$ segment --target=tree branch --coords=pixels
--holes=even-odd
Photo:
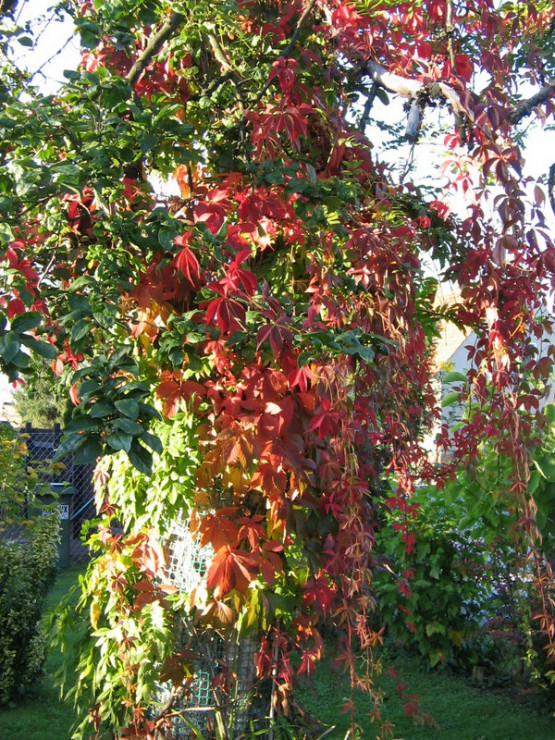
[[[409,142],[416,143],[418,139],[423,117],[423,107],[421,101],[417,98],[413,98],[410,105],[405,132],[405,135]]]
[[[426,95],[430,98],[443,98],[449,103],[459,122],[463,120],[473,120],[472,112],[464,107],[458,94],[451,86],[442,82],[435,82],[430,85],[424,85],[421,81],[408,78],[392,73],[374,61],[369,60],[363,70],[376,84],[413,101]],[[555,84],[553,83],[544,87],[537,93],[527,100],[519,104],[508,114],[507,119],[511,124],[516,124],[533,112],[534,108],[555,96]],[[414,124],[407,124],[407,136],[412,140],[415,130]]]
[[[417,141],[421,123],[425,99],[441,98],[448,102],[454,112],[459,129],[462,121],[473,120],[473,113],[465,108],[457,92],[449,85],[439,81],[426,85],[419,81],[388,72],[385,68],[370,59],[364,66],[363,71],[372,79],[374,84],[407,98],[411,101],[409,116],[406,129],[406,136],[413,144]]]
[[[548,194],[551,207],[554,214],[555,214],[555,163],[550,166],[548,180]]]
[[[544,87],[532,97],[516,106],[516,108],[509,114],[508,119],[510,123],[515,124],[519,123],[524,118],[531,114],[534,108],[548,100],[555,95],[555,84],[551,84]]]
[[[155,34],[151,37],[149,42],[143,52],[133,65],[126,77],[126,79],[133,87],[152,59],[157,53],[168,38],[172,36],[174,32],[185,19],[185,16],[180,13],[173,12],[170,16]]]
[[[431,85],[425,85],[421,81],[403,77],[389,72],[385,68],[370,59],[366,64],[364,70],[375,83],[404,97],[412,99],[427,94],[430,98],[443,97],[451,106],[455,114],[471,118],[472,114],[464,107],[458,94],[452,87],[442,82],[435,82]]]
[[[362,133],[364,133],[366,126],[369,122],[370,113],[379,87],[376,83],[373,83],[371,88],[367,96],[362,115],[360,120],[359,129]]]
[[[287,59],[295,48],[301,29],[306,19],[312,11],[317,0],[310,0],[296,23],[295,27],[288,44],[284,51],[279,55],[278,59]],[[270,81],[267,80],[257,97],[255,101],[255,105],[260,101],[270,85]]]
[[[287,59],[295,48],[300,31],[306,19],[311,12],[315,5],[316,0],[311,0],[307,5],[299,18],[289,42],[287,46],[280,57]]]

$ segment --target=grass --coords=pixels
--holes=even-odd
[[[381,708],[383,718],[393,724],[393,737],[397,740],[553,740],[555,736],[555,722],[546,710],[536,710],[529,705],[519,704],[507,693],[501,694],[469,685],[465,680],[446,671],[428,672],[416,658],[399,657],[394,659],[394,668],[400,677],[396,678],[387,675],[388,662],[384,661],[385,671],[377,680],[378,687],[383,690],[385,698]],[[299,700],[311,715],[327,725],[336,725],[334,729],[325,740],[343,740],[349,728],[349,718],[338,710],[338,705],[348,692],[346,682],[331,669],[316,678],[312,690],[305,690]],[[368,698],[359,693],[355,700],[362,730],[361,740],[374,740],[379,734],[377,726],[366,716],[373,708]],[[400,684],[405,685],[402,694],[406,697],[416,695],[420,719],[405,716],[405,700],[397,690]]]
[[[555,737],[555,722],[548,716],[528,706],[517,704],[513,698],[470,686],[462,679],[445,672],[427,672],[417,660],[404,657],[395,659],[394,664],[400,678],[389,677],[386,670],[378,681],[386,696],[382,709],[383,716],[394,725],[394,739],[399,740],[551,740]],[[62,703],[52,677],[61,664],[61,655],[56,651],[51,651],[46,664],[46,674],[38,686],[35,695],[19,706],[0,710],[0,740],[69,740],[74,717],[71,705]],[[341,713],[341,700],[348,692],[345,682],[332,668],[323,666],[316,678],[312,688],[305,688],[299,697],[300,703],[314,716],[327,725],[336,726],[326,736],[326,740],[343,740],[348,730],[348,717]],[[56,583],[48,598],[48,607],[53,609],[74,582],[80,569],[72,567],[59,572]],[[412,717],[405,717],[404,701],[395,690],[399,683],[408,684],[403,693],[417,696],[421,715],[429,715],[430,721],[419,725]],[[378,734],[376,726],[365,716],[372,708],[367,698],[359,694],[356,700],[362,726],[361,740],[374,740]]]

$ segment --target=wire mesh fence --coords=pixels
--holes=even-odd
[[[191,681],[177,699],[171,700],[173,712],[172,729],[172,740],[192,740],[199,731],[207,740],[216,736],[218,723],[222,721],[234,737],[242,737],[247,728],[262,728],[268,715],[270,698],[269,693],[256,682],[256,654],[260,643],[257,634],[240,635],[232,628],[215,630],[195,626],[192,621],[185,618],[175,631],[176,651],[194,654],[193,666],[194,674]],[[168,578],[179,590],[189,593],[202,583],[214,554],[211,546],[202,546],[198,538],[191,534],[188,518],[172,521],[168,543],[169,559]],[[157,700],[162,705],[167,704],[171,697],[171,684],[159,685]]]
[[[49,484],[62,484],[64,488],[72,493],[67,514],[70,522],[69,553],[72,562],[85,562],[88,558],[88,552],[81,542],[80,535],[83,522],[94,517],[96,513],[94,503],[93,478],[94,464],[76,465],[71,455],[63,459],[63,467],[41,475]],[[27,424],[19,433],[27,448],[28,463],[35,466],[47,465],[53,459],[61,440],[62,432],[58,424],[52,429],[34,429],[31,424]],[[53,485],[54,490],[58,487]]]

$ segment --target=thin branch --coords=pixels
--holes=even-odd
[[[227,58],[224,51],[216,37],[213,33],[208,33],[207,37],[215,59],[219,62],[224,72],[229,73],[236,74],[236,72]]]
[[[455,58],[453,40],[454,27],[453,22],[453,0],[447,0],[445,27],[445,31],[447,38],[447,47],[452,71],[455,72]]]
[[[555,214],[555,163],[550,166],[548,180],[548,194],[551,207],[554,214]]]
[[[362,115],[360,120],[359,129],[361,133],[365,133],[365,129],[369,122],[371,110],[379,87],[376,83],[373,83],[371,88],[367,96]]]
[[[66,40],[63,45],[48,58],[31,74],[30,79],[32,80],[37,74],[41,74],[44,77],[43,69],[55,59],[59,55],[63,53],[63,52],[73,40],[73,36],[69,36]]]
[[[413,144],[417,142],[419,135],[423,117],[423,106],[420,98],[413,98],[410,104],[405,133],[407,140]]]
[[[520,104],[509,114],[508,119],[510,123],[515,124],[519,123],[524,118],[528,116],[532,113],[534,108],[552,98],[555,94],[555,84],[551,84],[544,87],[532,97]]]
[[[408,78],[392,73],[374,61],[370,60],[364,66],[363,71],[373,80],[374,86],[378,85],[390,91],[409,99],[410,103],[405,135],[412,144],[417,141],[422,121],[424,108],[427,100],[439,97],[449,103],[455,115],[457,127],[461,133],[461,141],[464,141],[464,122],[473,120],[472,112],[464,107],[458,94],[452,87],[445,83],[437,81],[427,85],[418,80]]]
[[[158,52],[166,40],[170,38],[178,27],[182,24],[185,19],[184,15],[173,11],[169,18],[151,38],[148,44],[143,52],[133,65],[126,77],[126,79],[133,87],[152,59]]]
[[[39,278],[37,282],[37,289],[48,275],[58,256],[55,251],[52,255],[48,264],[43,271]]]
[[[286,48],[280,57],[284,58],[288,58],[294,49],[301,29],[306,19],[315,6],[316,0],[311,0],[308,4],[303,12],[300,16],[290,40]]]
[[[404,169],[400,176],[400,184],[403,184],[405,178],[409,173],[414,163],[415,147],[416,147],[417,139],[415,138],[411,143],[411,148],[407,157]]]
[[[310,0],[310,1],[302,13],[295,27],[289,43],[283,52],[279,55],[278,59],[288,59],[295,47],[302,27],[306,19],[312,11],[316,3],[316,0]],[[257,96],[254,105],[255,105],[260,101],[270,85],[270,81],[268,79]]]
[[[458,93],[448,84],[441,82],[435,82],[430,85],[425,85],[421,81],[404,77],[390,72],[376,62],[369,60],[363,70],[376,84],[413,101],[426,96],[430,98],[442,98],[449,103],[457,119],[457,127],[461,128],[464,121],[473,121],[473,113],[465,108]],[[516,106],[507,116],[507,120],[512,124],[516,124],[533,112],[534,108],[555,96],[555,84],[553,83],[544,87],[532,97]],[[411,141],[415,128],[408,123],[407,128],[407,135]]]

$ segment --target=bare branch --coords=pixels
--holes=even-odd
[[[472,120],[472,114],[464,107],[458,94],[452,87],[442,82],[436,82],[428,86],[418,80],[408,78],[389,72],[385,68],[370,59],[365,66],[365,71],[375,83],[404,97],[412,99],[426,95],[430,97],[443,97],[450,105],[456,115],[463,116]]]
[[[289,57],[296,45],[300,31],[306,19],[313,9],[315,5],[316,0],[311,0],[307,5],[299,18],[287,47],[280,56],[285,59]]]
[[[460,127],[462,121],[473,120],[472,112],[465,108],[458,93],[448,84],[441,82],[435,82],[430,85],[424,85],[421,81],[404,77],[390,72],[376,62],[369,60],[365,65],[364,70],[376,84],[413,101],[424,96],[431,98],[443,98],[449,103],[457,119],[457,125]],[[512,124],[516,124],[533,112],[534,108],[555,96],[555,83],[544,87],[532,97],[516,106],[507,116],[507,120]],[[416,130],[410,121],[407,125],[407,135],[412,141]],[[411,103],[411,111],[415,105]]]
[[[135,62],[126,77],[126,79],[132,87],[137,81],[142,73],[146,68],[153,57],[155,56],[167,39],[171,37],[174,32],[185,19],[184,15],[173,11],[169,18],[151,38],[148,44],[142,54]]]
[[[405,135],[409,142],[413,143],[417,142],[421,126],[423,115],[423,107],[418,98],[413,98],[411,102],[406,126]]]
[[[359,125],[359,129],[363,134],[369,121],[371,111],[379,86],[374,82],[366,98],[362,114]]]
[[[524,102],[519,104],[509,115],[508,119],[510,123],[515,124],[519,123],[524,118],[531,114],[534,108],[548,100],[555,95],[555,84],[551,84],[544,87],[536,94]]]

